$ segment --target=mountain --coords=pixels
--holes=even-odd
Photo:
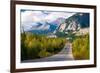
[[[61,32],[74,31],[76,31],[80,29],[81,28],[88,28],[90,23],[89,22],[89,14],[87,13],[78,13],[74,15],[65,20],[65,22],[61,24],[60,25],[56,31]]]
[[[65,37],[71,34],[77,34],[77,32],[80,32],[78,34],[81,33],[79,34],[83,33],[83,29],[87,28],[86,29],[90,28],[89,27],[90,22],[89,24],[90,17],[89,19],[89,13],[77,13],[75,14],[67,19],[66,19],[64,23],[60,24],[59,26],[53,33],[57,35],[55,36],[64,37]],[[89,32],[88,30],[86,31]],[[82,32],[81,30],[82,28]]]
[[[69,32],[70,31],[74,32],[81,29],[82,28],[88,28],[90,23],[89,22],[89,13],[77,13],[75,14],[70,17],[65,19],[66,18],[62,18],[60,17],[51,22],[45,21],[47,20],[44,21],[36,22],[37,25],[36,26],[32,26],[32,28],[27,32],[31,32],[37,34],[50,34],[48,33],[58,34],[60,32],[61,35],[62,33],[65,34]]]
[[[89,15],[90,17],[89,13],[78,13],[76,14],[70,18],[72,19],[76,19],[78,23],[79,21],[81,28],[84,28],[89,27],[89,23],[90,25],[89,20],[90,20]]]
[[[35,23],[38,24],[36,26],[32,26],[30,30],[27,32],[31,32],[37,34],[46,34],[53,33],[61,23],[65,22],[65,19],[63,18],[59,18],[51,22],[44,21]]]
[[[43,23],[44,22],[40,23],[42,22],[37,22],[37,26],[32,26],[30,30],[26,31],[29,32],[31,32],[37,34],[44,34],[53,33],[53,32],[56,28],[57,26],[52,23],[45,22]]]
[[[58,26],[63,23],[64,23],[66,19],[64,18],[60,18],[62,17],[58,18],[55,20],[49,23],[53,23],[57,26]]]

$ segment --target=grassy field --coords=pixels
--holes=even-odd
[[[61,51],[63,47],[64,47],[66,42],[65,38],[48,38],[44,35],[38,35],[30,33],[22,33],[21,36],[21,60],[23,61],[24,60],[35,59],[49,56],[53,55]]]

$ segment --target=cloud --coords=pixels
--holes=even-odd
[[[30,30],[31,27],[34,26],[39,25],[35,22],[41,21],[42,18],[43,20],[43,15],[41,11],[23,11],[25,12],[21,12],[21,25],[24,29],[25,31]]]
[[[50,12],[52,13],[48,15],[45,19],[46,20],[48,20],[48,22],[51,22],[59,18],[67,18],[75,14],[75,13],[62,12]]]
[[[41,20],[44,16],[42,12],[40,11],[25,11],[21,13],[21,17],[22,21],[21,19],[22,23],[25,22],[32,22],[35,21],[33,22],[40,21],[40,18]]]
[[[49,29],[50,25],[45,24],[47,23],[42,23],[42,25],[40,27],[36,28],[36,26],[38,26],[37,22],[43,22],[48,21],[46,22],[51,22],[57,19],[58,18],[67,18],[75,14],[75,13],[62,12],[58,12],[44,11],[35,11],[29,10],[31,11],[27,10],[25,10],[21,12],[21,27],[23,27],[25,31],[31,30],[31,28],[34,29],[40,30],[40,29],[44,30]]]

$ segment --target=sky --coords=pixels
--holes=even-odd
[[[66,19],[71,16],[75,14],[74,12],[59,12],[55,11],[57,12],[53,11],[43,11],[29,10],[21,10],[21,28],[23,28],[25,32],[26,31],[31,30],[32,27],[33,30],[37,30],[35,29],[40,30],[42,29],[43,30],[49,29],[50,25],[48,25],[44,23],[45,21],[49,23],[54,21],[59,18],[65,18]],[[39,22],[40,22],[44,25],[41,25],[41,26],[37,28],[38,25],[40,25],[36,23]]]

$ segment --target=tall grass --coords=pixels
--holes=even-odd
[[[37,35],[30,33],[22,33],[21,36],[21,60],[26,60],[40,58],[50,56],[59,52],[64,46],[66,41],[65,38],[48,38],[44,35]]]
[[[87,35],[81,36],[79,37],[74,40],[72,44],[72,51],[74,58],[75,59],[79,60],[84,59],[89,59],[89,53],[90,55],[89,48],[90,48],[89,45],[89,34],[85,34]]]

